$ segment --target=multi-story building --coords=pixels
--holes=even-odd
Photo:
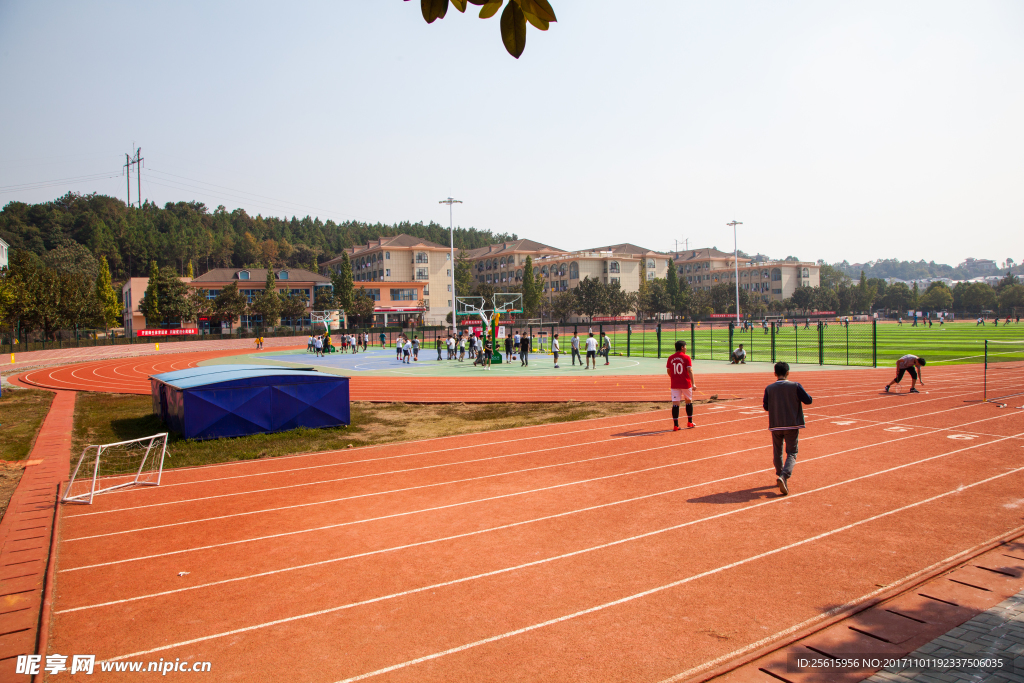
[[[233,283],[237,284],[241,294],[251,303],[254,297],[265,290],[267,270],[256,268],[215,268],[192,280],[186,277],[179,278],[191,287],[203,290],[207,299],[212,301],[226,287]],[[321,287],[332,288],[331,279],[307,270],[294,268],[275,269],[275,288],[286,295],[302,294],[307,300],[306,316],[300,320],[281,319],[281,325],[309,325],[309,313],[316,296],[316,290]],[[126,334],[132,335],[134,331],[146,329],[146,320],[138,308],[148,285],[148,277],[134,277],[127,280],[122,287],[123,317]],[[262,321],[259,316],[243,315],[237,324],[242,327],[262,327]],[[207,332],[221,332],[220,328],[212,330],[210,318],[201,316],[197,323],[198,327]],[[193,321],[181,321],[187,325]]]
[[[561,255],[567,253],[563,250],[530,240],[517,240],[515,241],[498,243],[465,252],[468,259],[472,264],[473,275],[476,282],[493,286],[496,291],[504,292],[521,287],[525,262],[528,256],[535,261],[541,257]]]
[[[681,252],[675,260],[678,276],[693,289],[709,290],[715,285],[723,283],[735,283],[737,262],[738,266],[740,288],[749,292],[763,301],[780,300],[791,297],[796,288],[802,286],[814,287],[820,285],[820,267],[817,263],[789,261],[756,261],[741,257],[735,260],[733,254],[712,249],[699,249]]]
[[[426,325],[444,325],[446,317],[452,310],[452,265],[450,248],[424,239],[405,234],[392,237],[385,237],[344,250],[348,253],[353,272],[354,286],[366,290],[377,302],[374,319],[375,324],[399,324],[419,319]],[[321,264],[321,273],[326,276],[339,270],[343,259],[340,255]]]
[[[9,246],[4,240],[0,239],[0,268],[8,267],[9,263]]]
[[[988,259],[977,259],[969,257],[958,265],[959,268],[975,272],[989,272],[998,270],[998,265],[994,260]]]

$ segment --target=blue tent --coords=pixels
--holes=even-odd
[[[150,377],[154,414],[158,414],[169,428],[190,439],[205,439],[274,432],[303,427],[328,427],[350,423],[348,378],[303,368],[295,369],[276,366],[242,365],[220,365],[194,368],[157,375]]]

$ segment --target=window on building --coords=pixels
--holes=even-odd
[[[413,288],[407,289],[390,289],[390,297],[392,301],[415,301],[418,299],[417,294],[417,289]]]
[[[447,291],[450,292],[452,291],[452,286],[453,285],[449,284],[447,286]]]
[[[417,252],[415,258],[415,263],[424,263],[422,264],[428,263],[428,254],[425,252]]]
[[[578,263],[572,262],[569,266],[569,279],[579,279],[579,268]]]
[[[415,278],[417,280],[425,280],[429,279],[429,269],[422,267],[416,267]]]
[[[492,281],[492,275],[489,273],[487,273],[486,276],[486,281],[487,283],[491,283]]]
[[[425,295],[429,295],[429,285],[427,285],[424,287],[423,294]]]
[[[772,271],[771,277],[773,281],[781,281],[782,277],[781,269],[775,267]]]
[[[367,289],[365,288],[361,290],[363,292],[373,300],[376,301],[381,301],[381,291],[379,288],[371,289]]]
[[[425,311],[426,310],[430,310],[430,306],[429,299],[423,299]]]
[[[490,260],[487,260],[483,262],[484,268],[487,270],[491,270],[491,264]]]
[[[613,261],[609,263],[609,273],[620,273],[620,265],[618,261]]]
[[[766,269],[762,271],[762,278],[764,279],[768,279],[769,277],[769,271]]]
[[[809,278],[809,269],[807,268],[803,268],[802,271],[802,277],[805,278]]]
[[[451,277],[452,276],[452,272],[451,269],[447,269],[446,273],[447,277]]]
[[[545,264],[541,269],[541,273],[542,277],[547,277],[548,275],[548,268]]]
[[[654,259],[648,259],[647,262],[647,267],[651,269],[655,268],[655,263]]]
[[[447,306],[450,307],[451,307],[452,303],[451,299],[447,300]]]
[[[206,297],[208,300],[212,300],[216,298],[220,294],[221,290],[215,290],[209,289],[211,290],[206,290]],[[130,303],[128,307],[130,309]]]
[[[283,270],[278,273],[278,279],[285,280],[289,279],[289,272],[285,270]]]
[[[390,269],[385,269],[385,276],[390,277]]]
[[[241,280],[248,280],[250,279],[250,275],[249,271],[239,271],[238,275],[238,279]]]
[[[451,259],[451,254],[450,252],[446,252],[446,261],[450,261]]]
[[[246,289],[244,290],[239,290],[242,295],[246,298],[247,302],[251,304],[254,296],[258,294],[261,290]]]
[[[516,274],[516,280],[518,281],[522,281],[523,275],[523,270],[521,269],[517,269]]]
[[[776,294],[781,295],[782,293],[782,289],[772,289],[772,294]]]
[[[620,282],[620,278],[618,277],[611,277],[610,279],[610,283],[613,284],[619,283]]]

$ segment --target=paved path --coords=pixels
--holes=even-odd
[[[911,654],[910,658],[985,657],[1000,657],[1014,662],[1013,669],[995,673],[981,673],[962,668],[951,669],[938,672],[898,673],[891,669],[880,671],[868,679],[868,683],[952,682],[991,683],[1010,681],[1024,683],[1024,590],[927,644]]]
[[[75,393],[61,391],[56,394],[26,464],[26,469],[0,525],[0,683],[28,680],[28,676],[15,674],[15,666],[17,655],[37,653],[40,626],[47,633],[48,614],[41,614],[41,607],[47,602],[46,579],[48,564],[51,560],[51,539],[58,496],[58,484],[68,478]]]

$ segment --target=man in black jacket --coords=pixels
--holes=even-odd
[[[777,484],[782,495],[788,495],[788,480],[792,475],[797,456],[799,430],[805,427],[802,405],[810,405],[813,400],[800,384],[788,381],[789,365],[784,362],[777,362],[774,367],[776,381],[766,387],[763,399],[763,407],[769,414],[769,426],[772,436],[774,465],[777,477]],[[784,466],[782,459],[782,447],[784,441],[787,456]]]

